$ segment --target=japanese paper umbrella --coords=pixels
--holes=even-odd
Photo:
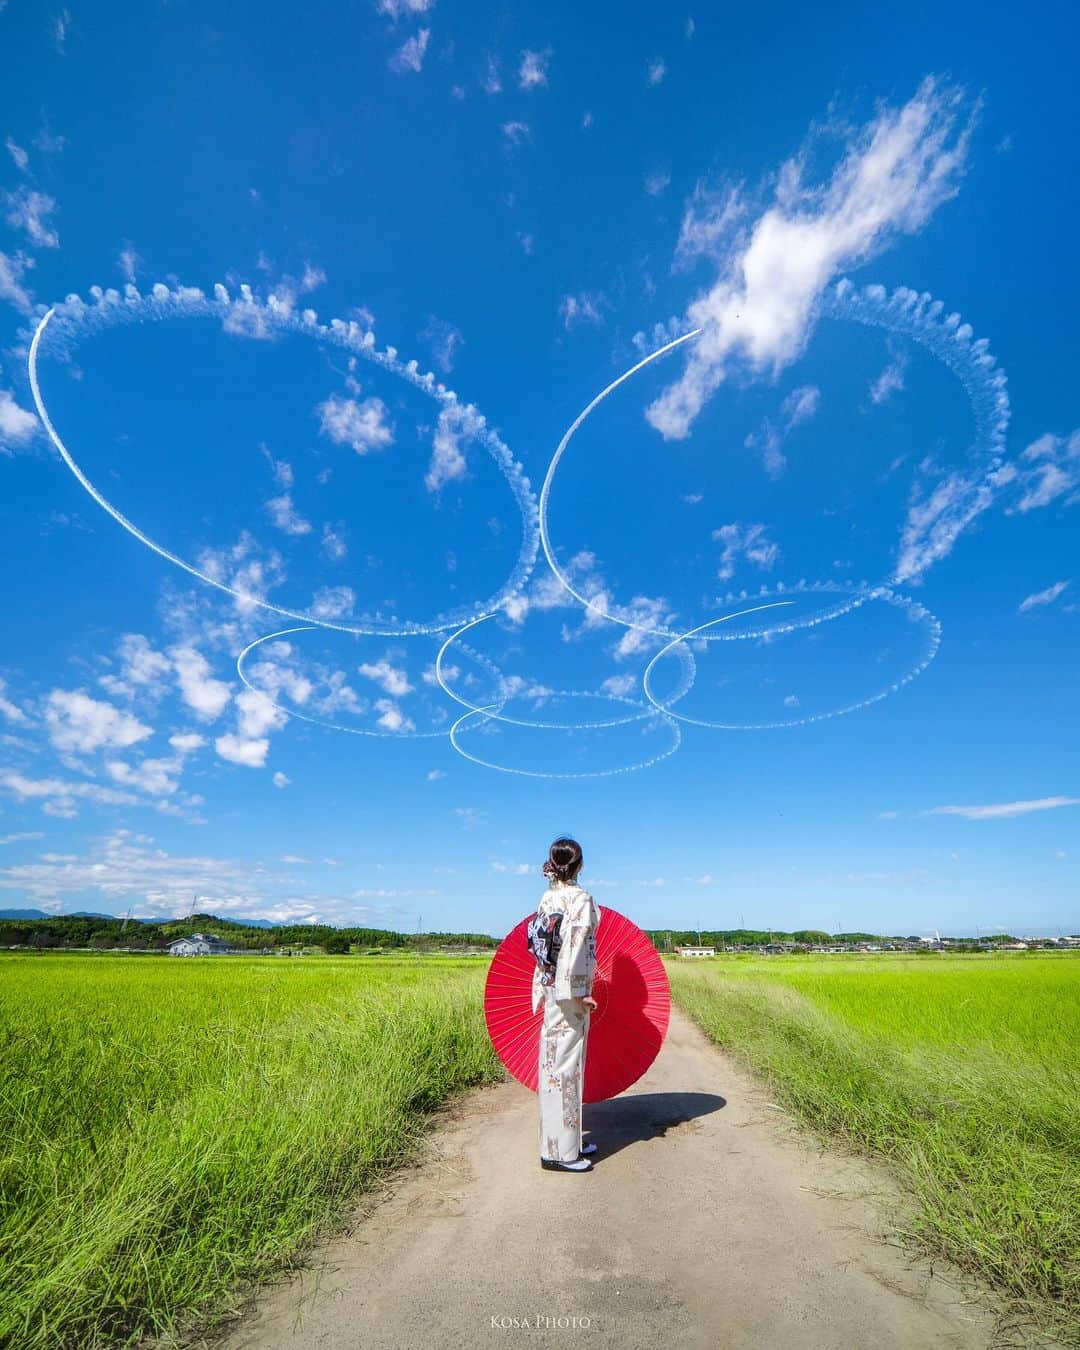
[[[592,1012],[585,1059],[584,1102],[597,1102],[617,1095],[638,1080],[655,1060],[667,1032],[670,1013],[670,989],[663,963],[646,934],[622,914],[601,905],[596,940],[596,967],[592,991],[598,1007]],[[527,948],[525,932],[531,913],[503,940],[493,959],[485,987],[485,1013],[490,1039],[501,1061],[515,1078],[533,1091],[537,1091],[539,1043],[544,1004],[532,1012],[532,983],[535,960]]]

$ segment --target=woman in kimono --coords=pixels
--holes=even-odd
[[[542,972],[538,965],[533,977],[533,1011],[543,1002],[544,1016],[539,1041],[538,1083],[541,1166],[547,1169],[580,1172],[592,1170],[589,1155],[596,1152],[596,1143],[583,1144],[581,1120],[585,1057],[591,1011],[598,1007],[592,993],[596,961],[595,935],[599,922],[599,912],[590,894],[576,884],[583,861],[581,846],[574,840],[565,838],[554,841],[543,869],[551,884],[538,905],[538,913],[561,913],[561,942],[554,972]]]

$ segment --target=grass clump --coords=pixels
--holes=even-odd
[[[389,1167],[406,1158],[422,1133],[424,1113],[465,1086],[501,1076],[482,1018],[484,961],[332,958],[285,962],[236,957],[184,960],[0,954],[0,1276],[0,1343],[25,1349],[127,1344],[214,1320],[242,1289],[291,1265],[320,1230],[342,1217],[351,1201]]]
[[[781,957],[668,967],[676,999],[714,1041],[764,1075],[785,1105],[810,1126],[889,1160],[915,1200],[913,1230],[923,1247],[990,1281],[1023,1315],[1080,1340],[1080,958],[1034,955],[956,958]]]

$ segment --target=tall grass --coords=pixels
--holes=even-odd
[[[737,959],[693,967],[673,962],[668,966],[676,999],[713,1039],[765,1076],[785,1106],[824,1135],[834,1134],[890,1161],[915,1199],[912,1233],[924,1247],[993,1282],[1022,1314],[1080,1341],[1080,958],[1036,955],[950,958],[852,957]]]
[[[212,1321],[238,1290],[290,1265],[319,1230],[342,1216],[350,1199],[416,1146],[426,1112],[462,1086],[500,1077],[481,1014],[485,961],[349,958],[176,960],[151,958],[0,954],[0,1344],[26,1349],[124,1344]]]

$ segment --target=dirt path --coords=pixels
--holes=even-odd
[[[525,1340],[626,1350],[703,1346],[711,1350],[966,1350],[992,1344],[989,1307],[967,1301],[953,1281],[880,1240],[896,1196],[879,1167],[819,1150],[770,1101],[769,1093],[718,1050],[676,1009],[668,1038],[655,1066],[627,1095],[585,1109],[585,1128],[600,1145],[594,1170],[584,1176],[543,1171],[538,1162],[536,1097],[514,1081],[475,1091],[441,1112],[423,1160],[399,1176],[382,1196],[364,1203],[349,1233],[320,1246],[305,1274],[265,1292],[220,1345],[224,1350],[411,1350],[427,1346],[521,1345]]]

